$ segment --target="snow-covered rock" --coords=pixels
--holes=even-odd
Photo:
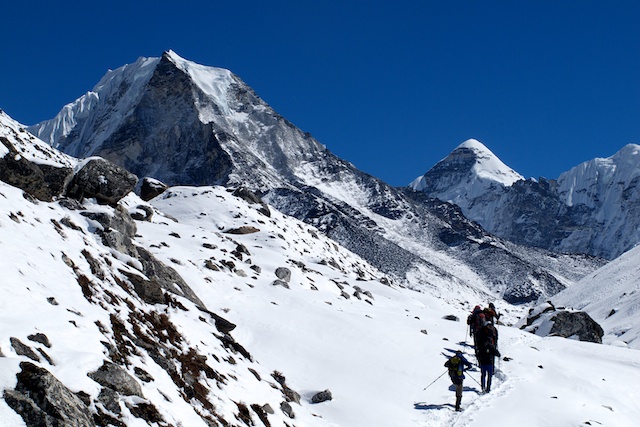
[[[585,311],[574,311],[561,308],[558,309],[550,303],[545,303],[537,307],[531,309],[525,319],[521,320],[518,325],[522,329],[540,336],[556,336],[574,339],[596,343],[602,343],[602,339],[604,332],[601,326],[596,322]]]

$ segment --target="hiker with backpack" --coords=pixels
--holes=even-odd
[[[498,338],[497,330],[489,321],[485,320],[483,326],[477,333],[476,357],[481,371],[481,387],[483,392],[490,392],[492,379],[494,373],[495,361],[496,356],[500,357],[501,355],[497,348]]]
[[[469,330],[470,336],[474,337],[474,344],[475,342],[475,334],[481,325],[480,322],[480,314],[482,314],[482,310],[480,306],[476,305],[472,312],[467,319],[467,325],[469,325]]]
[[[461,411],[460,407],[461,403],[463,388],[464,372],[465,368],[470,369],[472,365],[464,356],[459,349],[455,354],[445,362],[444,366],[448,368],[449,375],[453,384],[455,385],[456,395],[455,411]]]
[[[500,318],[500,314],[497,313],[495,306],[493,303],[489,303],[489,306],[483,309],[482,312],[486,320],[490,321],[492,324],[496,324]]]

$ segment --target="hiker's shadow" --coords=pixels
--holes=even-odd
[[[479,394],[480,392],[477,388],[473,387],[463,386],[463,392],[474,392]],[[452,385],[449,386],[449,390],[455,393],[456,389],[456,386],[452,384]]]
[[[456,407],[452,404],[428,404],[424,402],[419,402],[421,403],[415,403],[414,405],[414,409],[419,410],[440,410],[448,408],[454,408]]]

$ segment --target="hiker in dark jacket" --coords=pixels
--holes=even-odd
[[[463,388],[464,372],[465,368],[470,369],[472,365],[464,356],[461,351],[458,350],[454,355],[445,362],[444,366],[449,369],[449,375],[453,384],[455,385],[456,393],[456,399],[455,410],[460,411]]]
[[[479,316],[482,312],[481,306],[476,305],[472,312],[467,319],[467,323],[469,326],[470,337],[471,335],[474,339],[475,343],[475,334],[481,325],[479,322]]]
[[[482,312],[484,315],[485,319],[489,321],[493,324],[497,323],[500,317],[500,314],[498,314],[494,304],[489,302],[489,306],[483,309]]]
[[[476,350],[476,355],[481,371],[481,387],[483,392],[490,392],[495,363],[495,356],[501,357],[500,353],[497,348],[497,331],[493,325],[490,322],[486,321],[482,328],[478,332],[478,340]]]

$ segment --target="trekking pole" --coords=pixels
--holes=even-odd
[[[449,371],[448,370],[444,370],[446,371],[444,372],[433,381],[427,386],[423,389],[423,391],[430,387],[432,385],[445,374]]]
[[[482,387],[482,385],[472,376],[467,372],[468,376],[476,382],[476,383]]]

